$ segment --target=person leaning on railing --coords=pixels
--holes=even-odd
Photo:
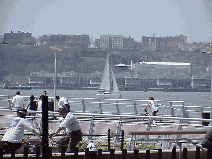
[[[8,153],[12,150],[11,149],[13,143],[14,149],[15,151],[22,147],[22,143],[24,140],[24,130],[27,129],[31,131],[35,136],[39,137],[39,138],[41,142],[42,138],[36,131],[33,127],[31,123],[29,123],[25,117],[26,117],[27,111],[28,110],[19,108],[17,111],[17,117],[14,118],[10,126],[4,135],[0,143],[0,148],[2,148],[4,154]]]

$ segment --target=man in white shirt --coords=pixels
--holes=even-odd
[[[3,153],[9,153],[11,150],[11,143],[13,143],[15,147],[15,150],[17,150],[20,148],[21,148],[24,136],[24,130],[27,129],[31,131],[35,135],[40,138],[41,141],[42,139],[42,138],[36,131],[33,127],[31,123],[29,123],[25,117],[27,113],[27,110],[25,109],[20,109],[18,110],[17,111],[17,117],[15,117],[11,124],[9,128],[4,135],[0,143],[0,147],[3,149]]]
[[[73,152],[75,151],[75,147],[77,146],[78,142],[82,141],[82,134],[80,126],[75,116],[70,112],[68,112],[66,106],[60,106],[59,109],[59,115],[65,119],[61,122],[61,123],[56,131],[50,134],[50,136],[56,136],[61,130],[65,129],[66,131],[66,136],[59,138],[56,142],[57,145],[60,146],[69,144],[70,151]],[[71,141],[70,139],[71,137]],[[70,140],[70,144],[69,142]]]
[[[70,110],[70,106],[67,98],[63,97],[60,98],[59,96],[56,96],[56,100],[58,101],[58,107],[62,106],[66,106],[68,113]]]
[[[20,108],[24,109],[25,108],[24,104],[24,100],[22,96],[20,96],[20,91],[17,91],[16,94],[17,95],[13,97],[12,102],[12,108],[15,107],[16,109],[20,109]]]

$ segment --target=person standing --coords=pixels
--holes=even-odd
[[[152,116],[156,116],[158,112],[158,106],[155,101],[153,97],[151,95],[149,98],[149,101],[145,108],[146,109],[149,107],[153,108],[152,109]]]
[[[56,100],[58,101],[58,107],[62,106],[66,106],[68,113],[70,110],[70,106],[67,98],[63,97],[60,98],[59,96],[56,96]]]
[[[38,106],[36,101],[33,100],[35,99],[34,95],[31,95],[30,99],[27,105],[27,108],[25,109],[29,109],[32,110],[37,111]]]
[[[31,118],[32,124],[32,125],[35,124],[35,127],[38,127],[38,123],[36,122],[36,118],[35,117],[37,113],[32,111],[36,111],[37,111],[38,106],[36,101],[33,100],[35,99],[34,95],[31,95],[30,99],[27,105],[27,108],[25,109],[30,109],[31,111],[29,114],[31,117],[31,115],[34,117]]]
[[[17,91],[16,94],[17,95],[13,97],[12,102],[12,108],[15,107],[16,109],[17,110],[22,108],[23,110],[25,108],[24,101],[23,97],[21,96],[20,95],[20,91]]]
[[[46,96],[47,96],[47,91],[43,91],[43,95]]]
[[[8,153],[11,151],[11,144],[12,142],[15,148],[15,151],[22,147],[22,143],[24,140],[24,130],[27,129],[31,131],[35,136],[39,137],[39,138],[41,142],[42,138],[36,131],[31,124],[32,123],[29,123],[25,117],[27,113],[27,110],[25,109],[18,109],[17,112],[17,117],[14,118],[9,128],[4,135],[0,143],[1,144],[0,146],[3,150],[3,154]]]
[[[69,144],[69,148],[71,152],[74,152],[75,150],[76,145],[77,147],[78,142],[82,141],[82,134],[80,126],[75,116],[70,112],[68,112],[66,106],[60,106],[58,112],[59,110],[59,115],[64,118],[62,122],[60,124],[57,130],[56,131],[51,133],[50,136],[51,137],[56,136],[60,131],[65,129],[66,133],[66,136],[60,137],[62,138],[57,139],[56,144],[59,146],[65,145]]]

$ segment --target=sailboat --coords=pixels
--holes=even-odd
[[[119,89],[114,75],[113,72],[112,67],[110,67],[109,59],[109,55],[108,55],[105,66],[104,71],[100,85],[99,89],[101,89],[93,96],[103,98],[120,98],[121,96],[120,92],[119,94]],[[111,88],[112,85],[112,90]]]

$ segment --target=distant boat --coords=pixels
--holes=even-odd
[[[110,66],[109,59],[109,55],[108,55],[105,66],[102,78],[99,89],[101,89],[92,97],[108,98],[120,98],[121,96],[121,94],[120,94],[118,86],[114,75],[113,72],[112,68]]]

